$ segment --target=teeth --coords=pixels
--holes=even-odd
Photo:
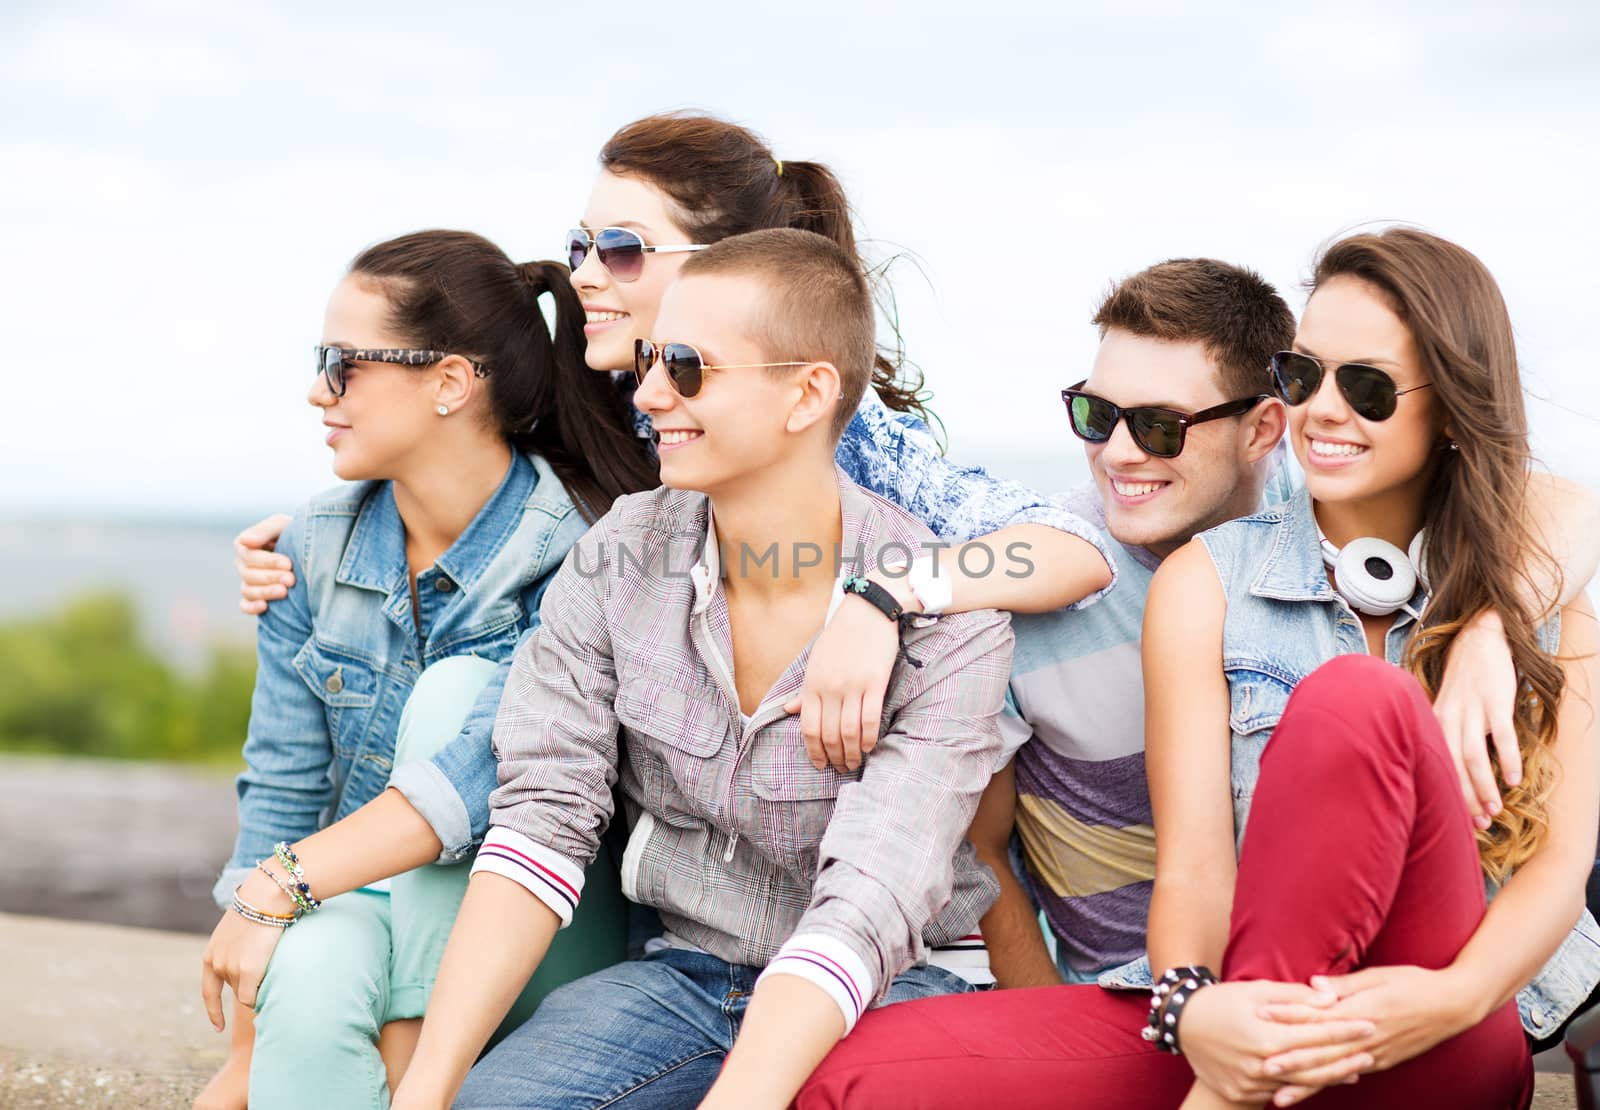
[[[614,322],[626,318],[629,314],[621,312],[601,311],[591,311],[586,311],[586,322],[592,324]]]
[[[1360,445],[1328,442],[1313,439],[1310,444],[1310,451],[1314,454],[1327,457],[1348,457],[1358,455],[1365,452],[1368,448]]]
[[[698,431],[666,431],[659,433],[660,443],[668,445],[683,443],[698,437],[702,434]]]
[[[1129,483],[1113,480],[1112,485],[1117,493],[1126,497],[1136,497],[1145,495],[1153,492],[1165,484],[1159,482]]]

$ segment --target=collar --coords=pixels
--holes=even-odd
[[[1319,536],[1309,492],[1303,486],[1295,495],[1275,510],[1261,515],[1260,519],[1281,518],[1281,526],[1273,529],[1273,543],[1250,588],[1252,595],[1286,601],[1333,600],[1335,596],[1323,563]]]
[[[470,590],[517,529],[525,507],[540,499],[542,482],[533,462],[520,451],[513,450],[508,470],[493,495],[453,544],[435,562],[438,572],[452,580],[461,590]],[[385,481],[361,506],[336,578],[339,583],[392,593],[405,582],[408,574],[404,527],[395,504],[392,482]]]
[[[853,573],[865,574],[876,568],[879,551],[868,550],[863,540],[874,511],[867,494],[836,465],[834,469],[841,507],[842,537],[839,551],[822,553],[822,558],[834,557],[839,569],[838,579]],[[692,612],[698,614],[706,610],[719,589],[722,576],[721,545],[716,531],[711,500],[706,498],[706,529],[700,559],[689,571],[696,595]],[[900,549],[905,547],[904,558],[908,561],[919,552],[909,550],[910,545],[890,543],[891,555],[901,555]],[[837,581],[829,611],[829,617],[843,596]]]

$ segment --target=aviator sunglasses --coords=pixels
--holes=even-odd
[[[349,363],[365,361],[417,366],[430,365],[449,357],[449,352],[424,349],[347,349],[336,346],[316,345],[317,372],[321,373],[334,397],[344,397],[347,387],[346,374]],[[486,377],[489,371],[482,363],[468,359],[477,376]]]
[[[638,279],[642,272],[645,255],[649,253],[673,253],[692,252],[706,249],[705,245],[691,244],[656,246],[648,246],[637,232],[625,228],[605,227],[591,233],[586,228],[579,227],[567,230],[565,242],[570,270],[575,271],[581,267],[591,248],[595,250],[600,263],[617,281],[630,282]]]
[[[1388,372],[1362,362],[1337,364],[1333,372],[1339,390],[1353,412],[1367,420],[1377,422],[1387,420],[1396,410],[1398,397],[1417,390],[1428,388],[1431,382],[1400,390]],[[1283,351],[1272,355],[1270,367],[1278,394],[1287,405],[1297,406],[1308,402],[1318,391],[1326,371],[1323,361],[1314,356],[1297,352]]]
[[[707,365],[699,351],[690,344],[678,342],[655,344],[645,339],[634,339],[634,370],[638,383],[642,385],[651,367],[660,361],[675,391],[684,398],[693,398],[702,388],[705,371],[727,369],[791,367],[810,365],[806,362],[782,362],[758,364],[726,364],[718,366]]]
[[[1185,445],[1187,429],[1197,424],[1244,414],[1269,397],[1265,394],[1235,400],[1191,414],[1156,406],[1121,407],[1099,396],[1081,390],[1085,382],[1062,391],[1074,433],[1087,442],[1104,443],[1110,439],[1119,421],[1125,420],[1132,438],[1142,451],[1152,456],[1171,459],[1180,455]]]

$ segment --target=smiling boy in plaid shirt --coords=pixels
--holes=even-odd
[[[839,605],[878,605],[891,620],[893,598],[853,576],[916,554],[935,537],[905,512],[850,483],[833,463],[836,440],[869,382],[875,321],[869,290],[851,256],[812,233],[782,229],[734,237],[693,256],[663,300],[653,344],[641,344],[638,404],[659,431],[663,489],[623,498],[576,547],[544,597],[541,626],[517,654],[494,734],[502,784],[492,798],[493,820],[441,969],[417,1053],[393,1106],[443,1106],[582,895],[582,874],[610,820],[616,782],[632,829],[622,867],[625,893],[660,912],[667,934],[649,955],[564,986],[470,1074],[456,1106],[531,1106],[783,1106],[827,1051],[872,1004],[973,989],[952,971],[925,963],[929,949],[971,935],[998,888],[964,840],[981,792],[1007,756],[997,726],[1012,659],[1007,616],[986,610],[901,623],[904,651],[884,699],[882,737],[861,770],[843,774],[808,761],[798,719],[783,707],[800,690],[810,643]]]

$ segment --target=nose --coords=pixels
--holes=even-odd
[[[608,273],[600,263],[596,249],[591,245],[579,266],[571,272],[570,279],[572,285],[578,292],[594,291],[606,288],[610,282]]]
[[[1121,466],[1130,467],[1138,465],[1148,460],[1150,456],[1134,439],[1125,419],[1119,419],[1113,428],[1110,437],[1098,449],[1102,454],[1103,461],[1110,466],[1116,467]]]
[[[307,395],[307,401],[314,407],[325,409],[332,407],[338,401],[328,384],[326,375],[319,370],[315,375]]]
[[[671,411],[680,401],[680,397],[671,385],[659,357],[650,366],[643,380],[636,389],[633,398],[635,407],[653,419],[660,414]]]
[[[1325,372],[1316,392],[1305,404],[1307,418],[1324,425],[1336,425],[1348,422],[1352,414],[1338,386],[1333,368],[1329,367]]]

